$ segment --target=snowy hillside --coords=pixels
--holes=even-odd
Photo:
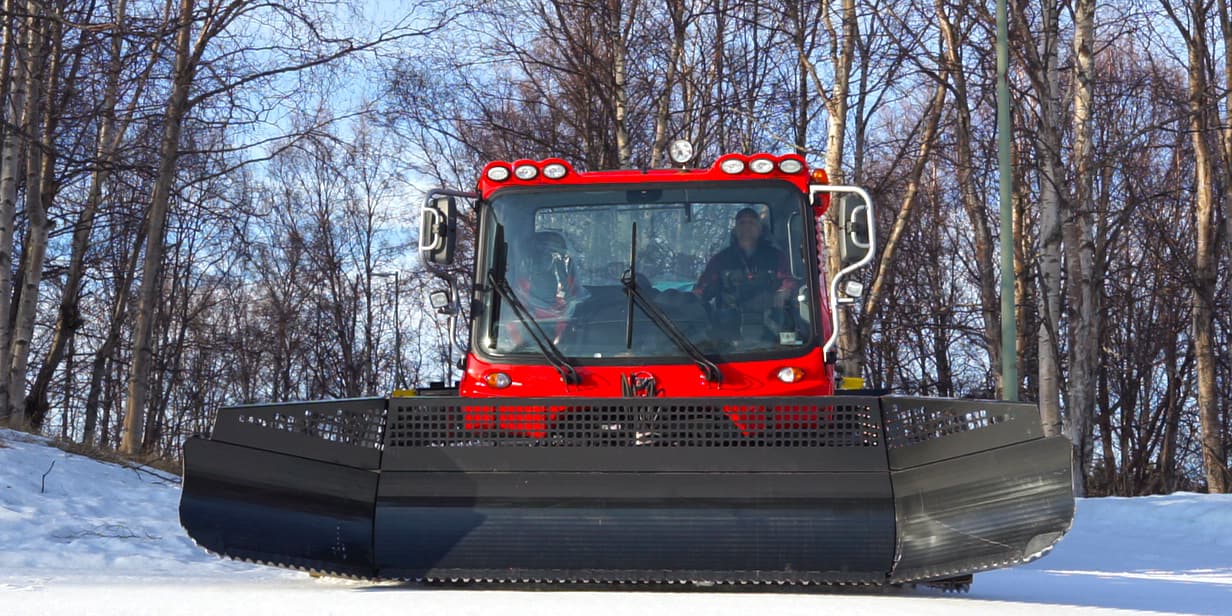
[[[1080,501],[1074,529],[1049,556],[1026,567],[977,575],[970,595],[946,595],[929,589],[849,592],[779,590],[751,593],[713,592],[523,592],[499,590],[427,590],[406,586],[310,578],[305,574],[219,560],[196,548],[179,527],[177,512],[179,489],[173,479],[159,473],[105,464],[55,449],[27,435],[0,429],[0,615],[53,614],[339,614],[369,616],[380,614],[636,614],[640,616],[701,613],[718,616],[752,613],[813,615],[829,613],[954,614],[1154,611],[1205,614],[1232,614],[1232,497],[1188,494],[1132,499],[1096,499]]]

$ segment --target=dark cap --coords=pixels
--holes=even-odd
[[[735,217],[736,221],[746,217],[752,217],[756,219],[760,219],[760,215],[754,209],[749,207],[746,207],[737,212]]]

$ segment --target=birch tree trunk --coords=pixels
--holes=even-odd
[[[1224,200],[1224,236],[1227,250],[1232,254],[1232,12],[1227,1],[1215,2],[1218,7],[1218,14],[1223,41],[1224,59],[1224,92],[1225,114],[1223,122],[1223,154],[1225,195]]]
[[[39,173],[42,210],[41,225],[36,231],[32,224],[28,237],[38,241],[38,260],[23,277],[23,281],[33,281],[29,305],[23,300],[21,308],[29,311],[20,313],[17,320],[18,329],[29,338],[33,333],[39,297],[39,283],[42,277],[42,262],[48,246],[48,240],[53,224],[46,218],[50,205],[55,202],[60,190],[60,182],[56,172],[57,153],[56,142],[61,120],[61,111],[66,95],[61,89],[61,82],[74,84],[84,56],[78,51],[73,54],[66,73],[62,78],[63,66],[69,59],[64,53],[63,19],[59,9],[52,9],[57,11],[50,16],[49,39],[51,46],[48,56],[52,62],[48,71],[43,128],[45,150]],[[40,366],[29,395],[24,401],[24,413],[33,430],[41,428],[47,413],[47,390],[63,356],[66,341],[61,341],[58,350],[53,337],[53,350],[56,355],[54,363],[45,362]],[[26,380],[30,348],[28,344],[19,355],[15,348],[11,376],[15,386],[14,391],[19,393]]]
[[[1015,173],[1013,205],[1013,232],[1015,239],[1014,275],[1015,281],[1017,335],[1015,351],[1023,361],[1018,370],[1026,385],[1019,386],[1028,391],[1038,392],[1039,361],[1037,345],[1032,342],[1037,339],[1038,325],[1034,322],[1038,314],[1036,307],[1040,301],[1037,295],[1035,265],[1028,259],[1034,259],[1034,231],[1030,227],[1026,207],[1034,208],[1034,200],[1029,197],[1030,187],[1022,178],[1021,168],[1017,161],[1022,158],[1021,147],[1015,143],[1013,154]]]
[[[135,456],[142,450],[146,407],[148,402],[152,359],[152,329],[158,308],[158,290],[161,280],[166,217],[179,154],[179,143],[182,124],[189,107],[189,95],[196,68],[192,42],[192,29],[195,0],[180,0],[179,21],[177,26],[175,62],[172,87],[166,109],[163,134],[159,152],[159,167],[152,194],[146,225],[146,246],[142,270],[142,279],[138,297],[138,312],[133,335],[133,357],[128,380],[121,452]]]
[[[34,382],[27,405],[27,413],[38,423],[47,410],[46,393],[54,374],[64,357],[64,351],[82,324],[79,306],[82,283],[85,272],[85,259],[94,227],[94,221],[103,199],[103,189],[110,176],[119,142],[116,127],[116,115],[127,9],[127,0],[119,0],[116,5],[111,35],[107,74],[99,116],[99,125],[94,166],[85,203],[73,231],[69,266],[51,342]],[[92,444],[97,416],[97,393],[92,413],[87,409],[83,442]],[[134,103],[140,98],[148,71],[137,85]],[[121,136],[125,132],[122,126],[118,132]],[[132,118],[131,109],[126,118]]]
[[[974,159],[971,146],[973,130],[961,44],[956,28],[963,28],[962,13],[958,13],[952,23],[944,8],[943,2],[937,2],[938,23],[945,41],[945,55],[949,70],[952,74],[955,98],[954,107],[956,115],[955,134],[957,149],[957,168],[956,179],[966,213],[972,228],[976,271],[984,330],[985,347],[988,352],[991,366],[995,367],[998,395],[1004,390],[1005,385],[1002,381],[999,300],[993,251],[993,240],[986,215],[987,207],[980,197],[974,184]]]
[[[793,95],[795,111],[795,118],[793,124],[793,145],[796,153],[803,156],[809,151],[808,140],[808,131],[812,114],[812,106],[813,96],[810,88],[808,66],[806,62],[800,61]],[[796,0],[785,3],[786,10],[790,12],[790,37],[798,58],[806,58],[812,53],[815,42],[816,25],[808,8],[812,3],[808,0]]]
[[[1166,389],[1163,404],[1162,420],[1164,424],[1164,431],[1159,456],[1159,464],[1161,471],[1162,489],[1164,493],[1170,493],[1176,490],[1177,480],[1177,452],[1181,402],[1180,397],[1181,383],[1180,370],[1178,366],[1178,345],[1174,344],[1165,346],[1163,367],[1166,372]],[[1188,352],[1186,357],[1193,357]]]
[[[1208,88],[1206,58],[1209,52],[1206,36],[1207,4],[1201,0],[1193,0],[1190,6],[1191,25],[1187,34],[1188,57],[1190,129],[1194,151],[1196,240],[1194,279],[1191,302],[1193,339],[1196,358],[1198,411],[1202,433],[1201,446],[1208,491],[1214,493],[1228,493],[1230,486],[1223,439],[1219,397],[1216,388],[1217,360],[1215,356],[1214,330],[1218,259],[1214,165],[1208,141],[1215,134],[1211,120],[1213,101]]]
[[[637,18],[638,0],[632,0],[626,16],[622,0],[609,0],[609,16],[611,28],[610,41],[612,45],[615,125],[618,169],[630,168],[632,159],[632,151],[627,124],[628,102],[627,63],[628,52],[627,47],[632,25]]]
[[[828,117],[825,168],[831,184],[843,184],[845,180],[843,164],[850,90],[850,78],[855,50],[855,38],[859,35],[855,0],[840,0],[838,27],[833,22],[833,3],[822,11],[823,21],[830,43],[830,56],[834,78],[828,95],[815,69],[811,71],[815,85],[824,98]],[[839,354],[842,359],[837,366],[840,377],[862,378],[864,359],[858,355],[858,334],[852,326],[852,319],[849,311],[839,307]],[[828,275],[833,276],[842,269],[839,242],[841,233],[837,207],[830,209],[825,218],[825,227]]]
[[[1098,304],[1102,282],[1096,272],[1095,228],[1093,222],[1096,207],[1093,196],[1094,176],[1093,127],[1094,70],[1093,59],[1095,0],[1074,0],[1075,31],[1073,45],[1075,64],[1073,84],[1073,153],[1075,196],[1068,204],[1065,231],[1065,260],[1068,271],[1068,364],[1066,430],[1073,444],[1075,496],[1086,496],[1085,477],[1091,450],[1091,420],[1095,408],[1096,362],[1100,341]]]
[[[1053,0],[1040,3],[1041,27],[1037,28],[1025,19],[1031,4],[1028,0],[1019,0],[1011,13],[1015,21],[1017,34],[1023,38],[1019,47],[1030,79],[1039,101],[1038,118],[1034,139],[1039,169],[1039,295],[1040,325],[1037,333],[1039,402],[1044,431],[1049,436],[1062,434],[1063,427],[1060,404],[1061,378],[1059,360],[1059,334],[1062,290],[1061,285],[1062,240],[1061,215],[1063,197],[1064,167],[1062,162],[1061,77],[1059,66],[1060,5]],[[1030,34],[1037,30],[1037,39]]]
[[[14,127],[20,127],[25,106],[28,67],[25,49],[26,30],[20,26],[20,20],[13,18],[16,0],[4,0],[5,48],[0,74],[7,89],[2,111],[4,119],[3,141],[0,145],[0,368],[11,365],[10,339],[10,326],[12,287],[12,264],[18,180],[21,169],[21,134]],[[8,379],[0,378],[0,419],[9,420],[11,415],[9,384]]]
[[[9,352],[10,362],[8,366],[9,400],[13,421],[20,424],[27,423],[24,402],[26,368],[28,360],[49,229],[44,190],[45,161],[50,158],[48,128],[55,106],[49,99],[47,90],[55,87],[56,76],[48,74],[59,70],[54,61],[51,70],[47,70],[49,30],[59,28],[43,15],[41,4],[32,1],[27,3],[29,65],[26,103],[22,122],[23,132],[29,139],[26,161],[25,196],[25,209],[28,225],[22,260],[21,285],[16,296],[16,309]]]
[[[672,96],[675,87],[686,42],[687,24],[684,2],[680,0],[668,0],[667,8],[672,26],[672,40],[668,55],[666,70],[663,80],[663,86],[658,95],[655,106],[655,119],[649,166],[655,168],[664,164],[664,153],[667,147]]]

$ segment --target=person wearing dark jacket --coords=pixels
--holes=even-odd
[[[774,307],[784,308],[795,286],[785,254],[773,246],[763,235],[761,219],[753,208],[743,208],[736,215],[731,244],[713,256],[709,261],[692,292],[707,303],[717,298],[720,307],[737,308],[753,299],[771,294]]]
[[[781,339],[780,335],[794,329],[788,308],[796,283],[791,274],[786,255],[771,244],[765,235],[757,212],[749,207],[737,212],[730,245],[711,257],[692,292],[711,308],[715,338],[739,347],[754,348]]]

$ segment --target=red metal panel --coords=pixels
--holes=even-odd
[[[632,372],[648,372],[654,376],[660,395],[669,398],[694,397],[741,397],[832,395],[834,390],[832,368],[824,364],[820,348],[814,348],[805,354],[794,358],[718,363],[723,376],[721,385],[706,381],[697,366],[691,362],[651,365],[633,363],[629,365],[575,366],[581,378],[581,384],[567,387],[553,367],[544,362],[539,364],[514,364],[489,362],[473,354],[468,357],[466,370],[459,386],[459,394],[464,397],[486,398],[495,397],[513,398],[566,396],[571,397],[622,397],[621,377]],[[781,368],[790,366],[801,368],[804,374],[800,382],[784,383],[775,376]],[[492,372],[504,372],[510,376],[513,385],[500,389],[487,385],[484,377]]]
[[[662,169],[640,170],[578,171],[561,159],[546,159],[542,161],[522,160],[512,161],[494,161],[485,166],[481,173],[477,188],[482,198],[487,199],[498,189],[510,186],[526,187],[533,186],[568,186],[610,184],[676,183],[718,181],[747,181],[751,179],[776,179],[792,183],[802,192],[807,192],[810,172],[803,158],[795,154],[778,156],[762,153],[750,156],[728,154],[721,157],[708,169]],[[719,168],[722,162],[734,158],[746,162],[759,158],[766,158],[774,162],[774,170],[761,175],[748,170],[734,174],[725,173]],[[551,163],[564,164],[568,170],[565,176],[554,180],[545,177],[542,172],[543,167]],[[513,169],[525,164],[534,165],[538,171],[533,179],[522,180],[513,175]],[[778,170],[779,163],[787,159],[797,160],[803,165],[800,172],[788,174]],[[504,167],[510,170],[509,178],[501,182],[488,179],[488,170],[493,167]]]

